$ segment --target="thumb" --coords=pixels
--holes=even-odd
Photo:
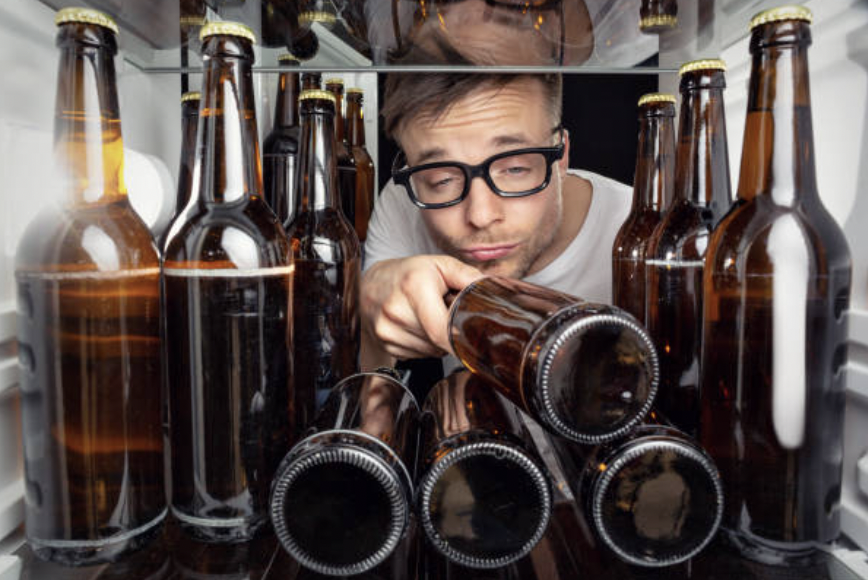
[[[436,256],[435,264],[439,271],[442,279],[446,285],[448,290],[460,290],[469,284],[484,276],[482,272],[475,268],[462,262],[459,260],[450,256]]]

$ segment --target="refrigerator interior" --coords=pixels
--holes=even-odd
[[[842,529],[853,545],[868,551],[868,226],[868,3],[864,0],[810,0],[803,3],[814,12],[813,45],[809,53],[818,185],[823,202],[846,232],[853,258],[853,281],[849,319],[850,332],[842,503]],[[17,243],[28,222],[50,198],[52,175],[51,158],[57,55],[53,5],[89,4],[32,0],[4,0],[0,5],[0,72],[0,272],[0,540],[0,578],[13,561],[3,556],[23,519],[23,489],[15,318],[14,257]],[[195,54],[183,70],[177,46],[163,46],[134,12],[121,19],[121,53],[116,60],[126,161],[126,179],[133,205],[148,224],[157,228],[168,220],[174,201],[180,149],[180,97],[182,90],[182,70],[196,71]],[[721,57],[728,63],[726,108],[733,193],[737,187],[746,105],[746,86],[750,70],[746,24],[753,13],[780,3],[761,0],[711,0],[715,18],[711,28],[691,28],[691,10],[684,10],[684,35],[656,45],[656,38],[636,38],[634,43],[607,45],[603,39],[610,21],[601,21],[595,52],[588,66],[564,66],[567,74],[652,72],[659,75],[660,90],[677,93],[679,63],[698,57]],[[337,73],[350,86],[360,86],[365,92],[364,112],[369,151],[377,167],[377,72],[388,71],[389,65],[377,65],[328,30],[318,29],[321,45],[319,55],[303,67]],[[278,49],[258,47],[254,78],[260,141],[270,130],[276,91]],[[864,552],[842,548],[837,554],[855,571],[868,579],[868,564]],[[145,11],[177,23],[179,3],[160,0]],[[657,62],[634,68],[636,57],[657,54]],[[187,76],[190,90],[198,90],[202,75],[193,72]],[[613,2],[587,2],[599,12]],[[138,3],[115,1],[127,8]],[[640,0],[628,0],[636,11]],[[635,119],[634,110],[624,112]]]

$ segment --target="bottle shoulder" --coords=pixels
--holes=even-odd
[[[645,246],[654,230],[661,220],[661,212],[654,210],[645,210],[647,211],[635,212],[630,214],[621,227],[616,235],[615,242],[615,246],[630,247]]]
[[[264,138],[262,150],[263,155],[297,154],[299,149],[300,130],[298,126],[288,127],[277,126]]]
[[[292,257],[296,259],[315,259],[336,262],[348,261],[361,256],[361,246],[355,231],[339,209],[329,208],[324,210],[310,211],[304,211],[297,214],[287,230]]]
[[[659,223],[654,229],[648,242],[648,258],[667,259],[695,259],[704,257],[708,239],[714,223],[714,212],[709,208],[694,204],[684,200],[678,200],[665,211]]]

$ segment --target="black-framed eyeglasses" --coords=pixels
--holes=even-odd
[[[483,178],[491,190],[500,196],[509,198],[529,196],[545,189],[551,181],[552,165],[563,158],[565,149],[562,130],[558,126],[554,131],[561,131],[561,140],[558,146],[525,148],[499,153],[476,165],[471,165],[454,161],[435,162],[412,167],[404,167],[406,160],[402,151],[394,159],[391,173],[395,183],[403,186],[414,204],[423,209],[434,209],[450,207],[459,203],[467,197],[472,180],[477,177]]]

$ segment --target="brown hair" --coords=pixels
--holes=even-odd
[[[385,85],[384,103],[381,109],[386,135],[393,139],[404,124],[413,119],[425,115],[437,119],[448,112],[451,105],[478,90],[485,88],[500,89],[512,82],[525,78],[535,79],[541,84],[549,108],[556,125],[560,123],[562,109],[562,78],[561,74],[473,73],[389,73]]]

